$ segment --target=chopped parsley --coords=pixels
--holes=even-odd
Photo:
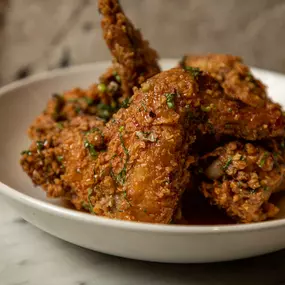
[[[232,157],[229,157],[224,166],[223,165],[223,170],[227,170],[230,165],[232,162]]]
[[[98,154],[96,150],[95,149],[94,145],[92,144],[87,140],[85,140],[84,143],[84,148],[85,146],[86,150],[87,148],[90,154],[93,158],[97,158]]]
[[[36,142],[37,148],[37,149],[39,152],[44,149],[44,147],[45,141],[38,141]]]
[[[143,92],[148,92],[150,88],[150,85],[147,83],[143,83],[145,84],[142,84],[141,88]]]
[[[125,190],[124,192],[123,190],[123,194],[124,198],[130,206],[132,206],[127,196],[127,191]]]
[[[200,69],[198,67],[194,67],[189,66],[185,67],[185,70],[191,73],[191,74],[195,79],[202,73]]]
[[[88,97],[83,97],[89,107],[90,106],[94,103],[94,100],[92,98]]]
[[[97,116],[105,120],[107,120],[111,117],[113,113],[116,109],[116,108],[109,105],[103,103],[99,103],[97,106]]]
[[[245,161],[246,159],[246,157],[242,155],[241,154],[240,161]]]
[[[212,108],[212,106],[210,105],[206,106],[201,106],[201,110],[204,112],[210,112]]]
[[[63,156],[57,156],[56,158],[58,162],[62,162],[63,160]]]
[[[175,103],[174,99],[176,95],[175,93],[167,93],[163,95],[166,97],[166,100],[168,108],[172,109],[175,108]]]
[[[33,153],[29,150],[25,150],[21,152],[21,155],[26,155],[31,156],[32,154]]]
[[[268,158],[269,154],[268,152],[264,152],[264,153],[259,163],[259,167],[263,167],[265,163],[267,158]]]
[[[246,78],[247,76],[248,81],[251,82],[255,83],[255,80],[253,75],[249,72],[248,71]]]
[[[98,86],[98,88],[99,92],[103,92],[102,93],[106,92],[107,88],[107,87],[104,83],[100,83]]]
[[[90,187],[88,190],[88,204],[90,213],[95,214],[91,200],[91,196],[93,192],[93,191]]]
[[[121,78],[115,70],[113,73],[113,77],[114,76],[116,81],[119,83],[121,83]]]
[[[57,126],[59,129],[63,129],[64,127],[63,122],[59,122],[58,121]]]
[[[130,98],[129,97],[127,98],[122,102],[121,107],[122,108],[128,108],[130,104]]]
[[[78,115],[79,114],[81,113],[81,109],[80,106],[75,106],[75,111]]]
[[[102,138],[103,140],[104,138],[104,134],[103,133],[99,128],[95,127],[89,130],[90,131],[85,132],[85,135],[88,135],[93,133],[98,132]]]

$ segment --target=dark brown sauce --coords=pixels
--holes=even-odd
[[[209,204],[205,197],[198,191],[187,191],[184,195],[182,202],[182,210],[183,218],[179,224],[194,225],[222,225],[235,224],[236,222],[230,218],[223,212],[216,207]]]

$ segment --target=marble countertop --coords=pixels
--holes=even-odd
[[[19,216],[16,211],[6,204],[0,196],[0,285],[49,285],[53,284],[66,285],[113,285],[117,284],[128,285],[166,285],[170,284],[207,285],[234,284],[285,285],[285,251],[279,252],[265,256],[241,261],[212,264],[191,264],[187,265],[150,263],[125,259],[106,255],[84,249],[56,238],[40,230],[28,223]]]

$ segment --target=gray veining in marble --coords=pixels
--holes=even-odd
[[[279,252],[265,256],[241,261],[213,264],[193,264],[185,265],[152,263],[136,261],[114,257],[87,250],[58,239],[36,228],[19,217],[16,212],[5,203],[0,195],[0,285],[49,285],[53,284],[64,285],[118,285],[168,285],[172,284],[181,285],[250,285],[254,284],[265,285],[285,285],[285,251]]]
[[[180,57],[185,53],[202,53],[211,52],[230,53],[243,56],[248,64],[263,68],[285,72],[285,56],[284,52],[285,42],[285,0],[279,0],[127,0],[120,0],[127,14],[142,31],[145,36],[158,51],[161,57]],[[97,0],[0,0],[0,80],[5,84],[15,79],[25,77],[30,74],[57,67],[96,61],[110,58],[101,34],[100,25],[100,18],[97,11]]]

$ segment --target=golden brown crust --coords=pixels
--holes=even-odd
[[[208,179],[204,179],[201,185],[202,192],[210,202],[225,210],[228,215],[240,222],[246,223],[262,221],[273,217],[278,213],[279,209],[268,201],[272,193],[284,190],[285,171],[284,160],[279,154],[270,152],[261,147],[248,143],[232,142],[224,146],[216,149],[216,150],[202,158],[200,163],[204,166],[205,174]],[[204,164],[206,159],[210,164]]]
[[[240,57],[223,54],[210,54],[208,55],[190,55],[183,58],[181,65],[185,67],[195,67],[210,73],[215,79],[219,81],[225,92],[229,96],[234,99],[237,99],[248,105],[255,107],[263,107],[267,98],[265,86],[253,76],[248,66],[245,65]]]
[[[105,40],[114,58],[114,67],[119,74],[122,80],[122,88],[124,97],[132,95],[132,88],[138,86],[149,78],[160,72],[160,68],[158,64],[158,54],[150,47],[148,42],[144,40],[139,30],[136,29],[131,22],[125,15],[120,5],[118,0],[100,0],[98,4],[99,10],[102,15],[102,28]]]

